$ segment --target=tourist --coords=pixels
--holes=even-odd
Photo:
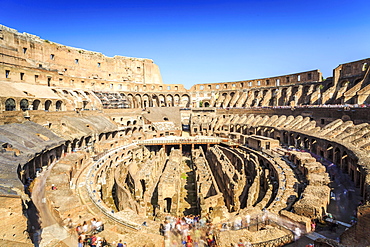
[[[163,224],[161,223],[159,228],[159,232],[161,236],[164,236],[165,230],[165,228]]]
[[[296,241],[300,238],[301,234],[301,232],[300,228],[296,227],[294,231],[295,237],[295,241]]]
[[[122,245],[122,241],[121,239],[117,245],[117,247],[124,247],[123,243]]]
[[[311,223],[311,231],[313,231],[314,232],[316,228],[316,224],[314,220],[312,220]]]
[[[90,238],[90,246],[92,247],[96,247],[97,243],[97,239],[95,235],[92,235]]]
[[[245,246],[242,241],[242,239],[239,239],[239,241],[237,245],[239,247],[245,247]]]
[[[68,216],[65,221],[66,221],[66,224],[67,228],[71,229],[72,228],[73,228],[72,218],[71,220],[70,215],[69,213]]]
[[[76,231],[78,235],[81,235],[83,231],[82,232],[82,227],[79,223],[76,227]]]
[[[79,235],[78,242],[78,247],[83,247],[84,239],[80,236]]]
[[[89,227],[87,223],[86,222],[85,220],[83,223],[82,229],[82,233],[88,233],[89,229]]]
[[[102,244],[101,237],[98,237],[96,243],[96,247],[102,247]]]
[[[99,222],[98,220],[95,224],[95,228],[97,232],[100,232],[104,230],[104,226],[103,222],[99,220]]]

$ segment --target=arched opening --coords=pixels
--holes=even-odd
[[[174,106],[174,102],[173,97],[172,95],[167,95],[166,98],[166,105],[170,107],[173,107]]]
[[[317,141],[314,139],[311,140],[310,150],[311,152],[316,153],[317,153]]]
[[[289,140],[288,142],[289,135],[288,137],[288,132],[283,132],[283,142],[284,144],[288,144]]]
[[[22,111],[24,111],[28,110],[29,106],[29,103],[27,99],[22,99],[20,102],[20,107]]]
[[[342,160],[342,171],[347,174],[348,174],[348,156],[346,152],[344,151],[341,158]]]
[[[341,156],[339,148],[335,148],[334,155],[335,162],[334,163],[338,166],[340,165],[341,161]]]
[[[304,145],[303,143],[303,145],[304,149],[309,150],[310,149],[310,145],[309,141],[307,137],[306,136],[303,140]]]
[[[139,181],[141,182],[142,190],[142,198],[144,198],[145,190],[146,192],[146,186],[145,181],[146,180],[142,179]]]
[[[52,102],[50,100],[46,100],[48,101],[45,101],[45,111],[49,111],[50,107]]]
[[[300,149],[302,148],[301,138],[298,134],[295,139],[295,146]]]
[[[8,111],[15,111],[16,107],[15,100],[11,98],[10,98],[6,100],[5,105],[5,110]]]
[[[34,100],[32,106],[32,110],[38,110],[39,109],[40,101],[41,100]]]
[[[164,212],[170,213],[171,210],[172,198],[165,198],[164,201],[165,199],[165,203]]]
[[[63,104],[61,100],[58,100],[56,103],[56,111],[61,111],[62,109],[62,104]]]
[[[327,158],[331,161],[333,162],[333,153],[334,155],[333,147],[330,143],[327,147]]]
[[[190,99],[189,95],[182,95],[181,98],[181,106],[184,107],[189,107],[190,105]]]
[[[294,145],[295,144],[295,140],[294,135],[292,132],[289,136],[289,145]]]

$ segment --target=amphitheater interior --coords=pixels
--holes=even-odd
[[[130,246],[169,246],[182,238],[173,233],[159,234],[160,224],[170,224],[173,218],[197,215],[204,220],[206,230],[211,232],[218,246],[229,246],[239,241],[248,242],[250,246],[282,246],[288,244],[301,235],[314,233],[311,222],[320,222],[329,215],[345,223],[351,222],[339,236],[340,243],[325,239],[317,239],[317,246],[368,246],[370,241],[367,231],[369,224],[370,160],[370,81],[369,58],[342,64],[333,69],[333,77],[323,78],[320,70],[315,70],[279,76],[241,81],[197,84],[188,89],[180,84],[163,84],[158,66],[152,60],[120,56],[108,57],[100,53],[66,46],[0,25],[0,170],[1,246],[77,246],[76,226],[95,217],[104,223],[104,230],[97,235],[112,240],[124,239]],[[197,226],[198,231],[207,231]],[[337,210],[330,205],[337,204]]]

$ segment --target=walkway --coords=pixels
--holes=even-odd
[[[56,219],[54,218],[47,205],[45,195],[45,187],[46,181],[55,163],[53,163],[46,169],[35,179],[34,186],[32,192],[32,200],[35,206],[32,210],[36,210],[33,215],[38,215],[40,220],[36,221],[36,219],[34,216],[30,218],[31,224],[34,230],[33,238],[35,246],[50,246],[51,243],[55,243],[60,241],[64,242],[68,246],[74,246],[77,242],[77,238],[69,233],[64,227],[60,226]]]

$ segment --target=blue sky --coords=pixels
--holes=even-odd
[[[246,80],[287,74],[316,69],[320,69],[325,77],[332,76],[332,70],[339,64],[370,57],[370,0],[323,0],[319,1],[285,0],[206,1],[202,0],[176,1],[150,1],[146,0],[136,1],[72,1],[68,0],[58,1],[1,0],[0,23],[12,28],[37,35],[44,39],[71,46],[101,52],[108,56],[120,55],[153,59],[160,68],[164,83],[182,83],[188,89],[194,84]]]

